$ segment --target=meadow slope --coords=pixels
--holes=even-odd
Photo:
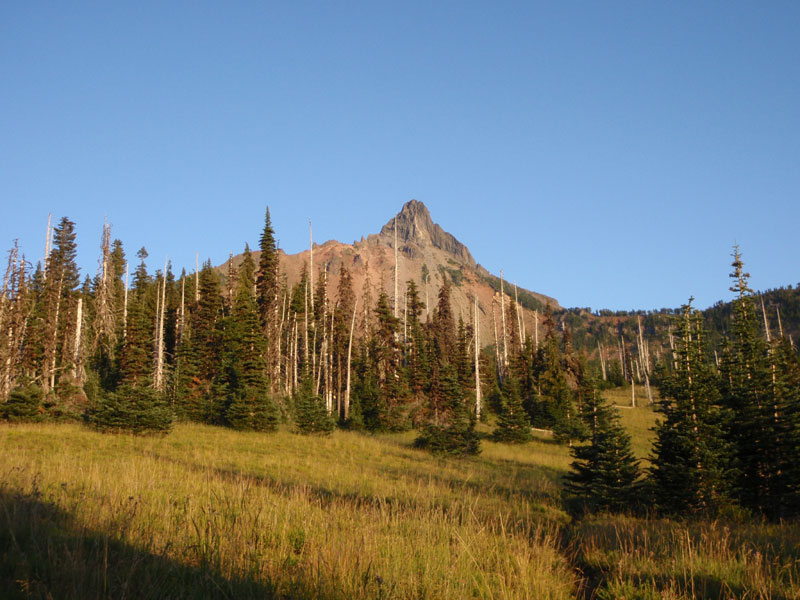
[[[484,442],[480,457],[444,460],[412,448],[413,433],[374,436],[338,430],[328,438],[304,437],[283,430],[273,434],[240,433],[220,428],[182,424],[164,438],[101,435],[76,424],[0,426],[0,596],[4,598],[510,598],[684,598],[697,597],[800,598],[800,532],[795,524],[695,523],[601,515],[573,524],[562,508],[561,479],[570,462],[568,449],[552,442],[546,434],[521,447]],[[619,410],[641,458],[647,455],[653,412],[642,408]],[[612,399],[623,405],[624,395]]]

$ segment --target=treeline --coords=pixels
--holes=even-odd
[[[554,317],[559,323],[570,329],[576,349],[588,356],[590,363],[600,368],[605,362],[607,372],[614,370],[612,384],[617,386],[630,383],[632,379],[638,383],[645,384],[641,374],[643,364],[636,365],[640,343],[648,345],[646,350],[655,362],[671,353],[674,343],[675,317],[682,314],[683,308],[630,311],[612,311],[604,310],[593,312],[587,308],[571,308],[556,311]],[[794,341],[800,335],[800,286],[790,286],[759,292],[754,296],[761,326]],[[712,345],[717,347],[732,329],[733,302],[720,302],[699,312]],[[631,369],[630,356],[634,356],[634,363]]]
[[[523,440],[530,436],[530,425],[554,430],[559,439],[577,439],[584,430],[580,421],[583,367],[565,335],[547,312],[542,346],[520,335],[519,312],[513,300],[502,296],[502,337],[492,350],[482,349],[475,325],[478,309],[467,322],[453,318],[448,284],[439,290],[437,307],[425,321],[416,281],[406,281],[403,306],[365,280],[359,303],[346,265],[340,270],[338,289],[328,289],[327,266],[313,269],[313,253],[298,282],[291,287],[280,270],[274,231],[267,210],[257,265],[246,246],[241,264],[229,261],[223,277],[209,262],[192,273],[175,276],[169,263],[151,273],[145,248],[138,250],[133,268],[119,239],[112,242],[108,225],[102,230],[98,274],[81,280],[76,263],[74,223],[64,217],[48,237],[47,259],[33,269],[14,247],[10,254],[0,307],[3,337],[0,349],[2,414],[8,419],[81,419],[106,430],[167,431],[176,418],[249,430],[270,431],[282,420],[305,432],[327,432],[335,426],[393,431],[414,428],[420,431],[418,444],[438,452],[473,453],[480,451],[474,424],[489,411],[499,415],[498,439]]]

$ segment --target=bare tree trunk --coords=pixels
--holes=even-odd
[[[535,347],[538,351],[539,345],[539,341],[538,318],[538,310],[534,310],[534,316],[535,338]]]
[[[353,315],[351,320],[351,324],[348,347],[346,382],[346,386],[344,404],[344,419],[346,422],[349,418],[351,384],[351,372],[352,354],[353,334],[358,300],[356,297],[354,304]]]
[[[428,287],[430,276],[428,273],[426,277],[425,290],[425,295],[426,301],[425,299],[426,305],[425,303],[426,309],[426,321],[430,321],[429,312],[429,298]]]
[[[634,407],[636,406],[635,391],[635,384],[633,374],[633,360],[631,356],[630,360],[631,364],[631,406]]]
[[[518,331],[520,335],[520,340],[519,338],[521,352],[524,348],[524,335],[523,320],[521,314],[521,310],[518,299],[518,290],[516,282],[514,283],[515,301],[515,306],[516,314],[518,322]]]
[[[507,340],[506,325],[504,297],[504,289],[503,272],[501,269],[501,315],[502,325],[503,347],[503,368],[504,372],[508,362]]]
[[[295,333],[294,338],[294,349],[293,372],[293,390],[297,391],[298,383],[298,374],[299,352],[299,338],[297,316],[295,312],[295,320],[294,327]]]
[[[602,377],[603,381],[607,381],[607,373],[605,360],[601,343],[598,340],[598,350],[601,366]]]
[[[195,282],[195,304],[199,304],[199,252],[196,252],[196,259]]]
[[[638,347],[639,355],[639,362],[642,368],[645,373],[649,373],[649,365],[647,360],[646,351],[643,335],[642,328],[641,319],[641,315],[637,315],[638,327],[638,333],[639,343]]]
[[[185,276],[181,279],[181,301],[180,308],[179,323],[178,342],[180,343],[183,339],[185,323],[185,281],[186,279]]]
[[[765,330],[766,340],[769,344],[771,341],[771,335],[770,328],[768,322],[764,304],[763,295],[760,298],[761,305],[764,324]]]
[[[49,381],[49,387],[44,390],[55,389],[56,370],[56,359],[58,344],[58,336],[61,301],[61,294],[63,286],[63,273],[62,271],[57,290],[55,314],[53,321],[53,331],[50,343],[49,372],[47,373]]]
[[[474,348],[475,346],[474,355],[475,383],[476,387],[476,417],[480,421],[482,405],[482,394],[480,378],[479,357],[479,350],[480,346],[479,341],[479,331],[478,310],[477,295],[474,298]]]
[[[669,336],[669,340],[672,357],[673,365],[673,371],[677,370],[677,359],[675,351],[674,342],[674,337],[672,332],[670,329],[668,336]]]
[[[309,356],[308,323],[308,306],[309,284],[308,278],[306,280],[304,298],[304,354],[303,359],[304,371],[308,369]]]
[[[284,321],[286,316],[286,299],[287,293],[284,294],[283,303],[281,309],[278,333],[276,337],[277,347],[275,370],[274,374],[276,380],[281,380],[281,366],[283,362],[282,353],[282,346]],[[289,369],[286,367],[286,382],[281,381],[284,385],[284,391],[289,390],[289,384],[288,375]]]
[[[327,356],[327,371],[326,392],[331,411],[333,407],[334,389],[333,382],[334,378],[333,363],[333,356],[335,341],[335,331],[334,327],[335,323],[335,313],[338,302],[333,305],[331,310],[330,329],[329,337],[330,341],[328,346],[329,350]]]
[[[399,314],[398,267],[398,256],[397,233],[397,228],[396,217],[395,215],[393,228],[394,230],[394,314],[394,318],[397,319]]]
[[[403,325],[403,339],[404,347],[407,343],[407,321],[408,303],[407,290],[404,294],[404,302]]]
[[[48,221],[46,235],[45,254],[43,262],[43,278],[46,283],[50,267],[49,262],[51,250],[52,238],[52,213],[48,213]]]
[[[168,262],[165,257],[165,262],[160,291],[160,297],[157,302],[158,310],[157,344],[156,361],[156,371],[154,381],[154,386],[157,391],[163,392],[164,384],[164,378],[163,374],[164,368],[164,338],[165,316],[165,300]]]
[[[496,362],[496,367],[499,376],[501,367],[501,361],[499,351],[499,343],[497,325],[495,311],[495,300],[493,296],[492,301],[492,316],[494,331],[495,346]]]
[[[129,266],[126,261],[125,282],[124,290],[123,309],[123,339],[127,338],[127,316],[129,284]]]
[[[778,306],[776,306],[776,311],[780,337],[783,338],[784,334],[780,315],[780,311]]]
[[[313,282],[313,275],[314,271],[313,266],[313,243],[312,226],[312,222],[309,218],[309,238],[310,242],[309,249],[310,252],[309,257],[309,273],[311,296],[311,307],[313,312],[315,308],[314,305],[314,299],[313,295],[314,291]]]
[[[82,379],[81,374],[82,365],[81,362],[81,351],[83,311],[83,298],[79,296],[77,307],[74,339],[73,356],[73,360],[72,375],[79,385]]]

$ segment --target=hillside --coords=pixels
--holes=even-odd
[[[572,522],[561,508],[561,479],[570,461],[568,449],[543,436],[519,447],[486,441],[480,458],[442,459],[411,448],[409,434],[366,436],[349,430],[313,440],[284,431],[273,434],[244,433],[194,424],[180,424],[170,436],[155,438],[102,435],[77,425],[0,425],[0,566],[0,598],[260,598],[291,599],[532,598],[796,598],[799,592],[798,525],[639,518],[603,515]],[[619,410],[640,456],[648,454],[652,413],[646,408]]]

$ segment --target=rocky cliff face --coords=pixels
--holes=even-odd
[[[476,263],[466,246],[433,221],[427,207],[421,202],[412,199],[404,205],[399,213],[385,224],[380,231],[352,244],[330,241],[314,246],[314,282],[326,281],[331,298],[336,299],[341,268],[346,266],[352,277],[354,291],[361,302],[364,286],[368,282],[374,302],[381,290],[386,292],[392,305],[397,302],[399,316],[403,313],[405,284],[410,280],[415,280],[426,309],[423,313],[423,320],[433,313],[439,290],[447,281],[451,286],[451,300],[454,313],[469,323],[472,319],[475,299],[478,304],[480,334],[483,346],[494,342],[494,319],[500,320],[500,296],[497,290],[499,281]],[[281,268],[290,286],[299,281],[303,268],[309,264],[309,250],[293,255],[281,254]],[[555,308],[559,306],[555,300],[544,295],[519,289],[520,299],[525,295],[541,307],[548,303]],[[395,227],[397,227],[398,263],[398,299],[394,299],[394,257]],[[520,318],[529,333],[534,330],[536,318],[532,310],[523,310]],[[506,283],[506,305],[514,295],[513,286]],[[258,252],[254,252],[254,259],[258,262]],[[237,257],[233,262],[237,265],[241,258]]]
[[[473,268],[477,266],[467,247],[433,221],[427,208],[422,202],[415,200],[409,200],[397,215],[383,226],[379,234],[369,236],[368,242],[385,244],[393,248],[396,228],[398,245],[404,254],[413,256],[419,254],[418,250],[424,254],[424,248],[432,247],[445,252],[461,265]]]

